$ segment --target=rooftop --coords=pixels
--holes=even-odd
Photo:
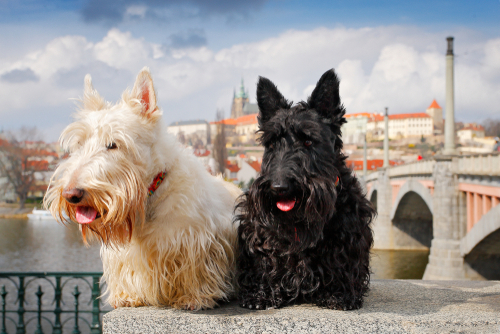
[[[389,120],[398,119],[420,118],[430,118],[430,116],[426,113],[406,113],[404,114],[393,114],[389,115]],[[372,114],[372,116],[370,120],[372,122],[377,122],[382,121],[384,120],[384,116],[380,114]]]
[[[366,112],[362,112],[360,113],[347,114],[346,113],[345,118],[364,117],[368,117],[368,118],[373,116],[375,114]]]
[[[478,131],[484,131],[484,127],[480,125],[474,124],[467,124],[469,125],[465,125],[462,129],[458,130],[459,131],[469,130]]]
[[[367,160],[367,170],[376,170],[379,168],[383,167],[383,159],[370,159],[372,160]],[[346,162],[347,167],[351,168],[353,170],[363,170],[363,160],[353,160],[347,159]],[[401,164],[395,161],[391,160],[390,160],[389,162],[390,166],[393,166]]]
[[[209,123],[211,124],[219,124],[232,125],[236,125],[237,123],[235,119],[227,118],[229,119],[225,119],[220,121],[215,121]]]
[[[258,113],[253,113],[255,114],[246,115],[239,117],[236,119],[235,120],[238,126],[239,125],[254,124],[258,122],[257,119]]]
[[[232,164],[228,159],[226,162],[226,167],[230,172],[234,172],[237,173],[240,169],[237,164]]]
[[[435,99],[434,99],[430,106],[429,105],[428,109],[442,109],[439,105]]]
[[[261,165],[258,161],[252,160],[248,160],[247,162],[255,171],[259,173],[261,170]]]

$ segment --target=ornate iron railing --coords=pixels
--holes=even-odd
[[[1,300],[0,311],[0,334],[19,334],[30,333],[41,334],[45,333],[60,334],[64,332],[76,334],[87,333],[97,334],[102,332],[102,324],[101,314],[108,312],[101,304],[101,281],[102,273],[94,272],[70,272],[66,273],[56,272],[0,272],[0,296]],[[72,291],[69,287],[70,283],[74,283]],[[87,324],[81,330],[80,326],[83,323]]]

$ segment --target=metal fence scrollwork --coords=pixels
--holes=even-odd
[[[93,272],[62,273],[56,272],[0,272],[0,295],[1,301],[0,334],[23,334],[27,333],[44,334],[55,334],[70,333],[75,334],[90,333],[95,334],[102,333],[102,315],[110,310],[110,306],[102,304],[100,297],[102,286],[100,282],[103,273]]]

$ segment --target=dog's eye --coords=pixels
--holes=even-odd
[[[273,149],[274,148],[274,144],[269,144],[268,147],[269,149]]]
[[[312,141],[310,140],[306,140],[305,142],[304,140],[304,144],[307,148],[308,147],[312,145]]]
[[[107,145],[107,148],[108,150],[117,149],[117,147],[116,143],[113,142],[113,143]]]

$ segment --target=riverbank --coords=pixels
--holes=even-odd
[[[500,329],[500,281],[431,281],[409,280],[373,280],[363,308],[353,311],[334,311],[310,305],[291,306],[276,310],[257,311],[240,308],[236,302],[227,303],[216,309],[196,312],[151,307],[129,308],[119,308],[103,316],[103,333],[266,333],[460,333],[497,333]]]
[[[18,203],[0,203],[0,219],[28,219],[28,214],[32,212],[33,209],[36,205],[32,203],[26,203],[24,209],[20,209]]]

